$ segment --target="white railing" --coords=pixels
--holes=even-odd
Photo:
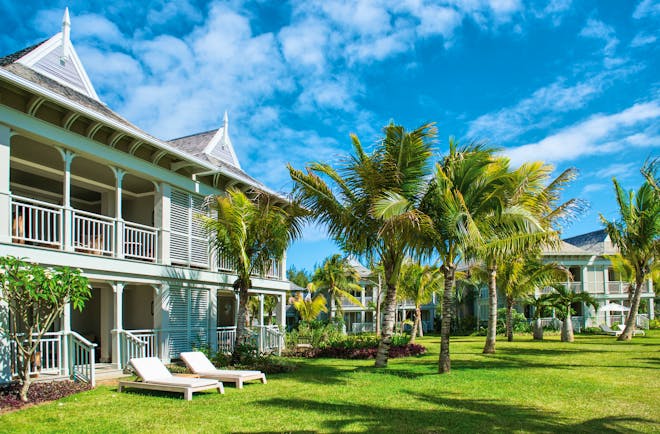
[[[272,260],[271,259],[270,264],[270,265],[266,272],[266,277],[272,278],[279,279],[281,278],[280,265],[281,265],[280,261]]]
[[[616,281],[618,282],[608,282],[607,284],[608,294],[627,294],[628,290],[628,284],[624,282],[620,282]]]
[[[114,243],[114,232],[115,222],[112,218],[82,211],[74,210],[73,215],[73,238],[72,242],[75,249],[83,252],[104,255],[112,255],[114,251],[113,247]]]
[[[278,326],[255,326],[257,332],[259,353],[271,353],[275,352],[279,355],[281,355],[281,351],[284,346],[284,334],[280,331]]]
[[[158,349],[158,330],[152,329],[140,329],[136,330],[126,330],[127,334],[128,333],[137,340],[143,343],[144,347],[144,352],[143,350],[144,357],[160,357]]]
[[[236,271],[236,261],[232,258],[224,254],[220,254],[217,261],[218,263],[218,270],[226,272],[235,273]],[[279,261],[271,260],[269,266],[264,274],[262,275],[258,272],[253,273],[254,276],[259,276],[276,279],[281,279],[281,262]]]
[[[62,229],[62,207],[57,205],[12,195],[12,239],[14,243],[23,244],[26,242],[40,244],[58,248],[61,247],[63,238]]]
[[[145,349],[146,345],[143,341],[139,339],[130,332],[126,330],[112,330],[112,334],[117,333],[120,340],[121,366],[125,367],[132,358],[139,358],[146,357],[146,353]]]
[[[63,358],[62,347],[62,332],[50,332],[44,334],[38,346],[33,360],[30,364],[30,374],[47,374],[60,375],[63,371],[62,356]],[[18,375],[19,363],[19,356],[16,347],[16,343],[11,341],[12,357],[12,361],[13,375]]]
[[[224,271],[235,272],[236,266],[235,261],[227,255],[222,254],[218,256],[218,268],[220,271]]]
[[[233,353],[236,336],[236,326],[231,326],[229,327],[217,327],[217,332],[218,352],[229,353]]]
[[[69,371],[71,378],[75,381],[81,381],[89,383],[93,387],[95,387],[95,349],[96,345],[72,330],[69,334],[69,355],[68,359],[69,365]]]
[[[125,222],[124,237],[124,257],[134,259],[138,259],[152,261],[156,261],[157,235],[157,231],[155,228],[130,222]]]
[[[351,323],[351,331],[350,333],[356,334],[361,333],[374,332],[375,330],[375,323],[371,322],[358,322],[354,323]]]

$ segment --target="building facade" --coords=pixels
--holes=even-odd
[[[583,304],[573,306],[575,313],[573,320],[576,331],[586,327],[596,327],[602,324],[624,323],[630,305],[628,285],[613,269],[609,260],[605,257],[619,252],[603,229],[562,240],[559,250],[546,250],[541,254],[544,261],[560,263],[570,272],[571,279],[562,283],[575,292],[587,292],[595,298],[600,307],[596,310]],[[648,320],[654,318],[654,300],[655,294],[651,280],[645,284],[638,319],[637,327],[648,328]],[[488,288],[481,288],[475,308],[480,324],[488,320]],[[524,312],[527,318],[531,317],[531,311],[522,305],[516,308]],[[551,291],[550,287],[537,290],[537,294]],[[504,307],[504,299],[499,299],[500,307]],[[546,318],[545,322],[553,322],[553,318]]]
[[[246,191],[257,188],[284,202],[282,198],[242,171],[229,136],[227,114],[220,129],[165,142],[143,131],[108,108],[97,95],[70,40],[70,21],[66,12],[61,32],[46,41],[0,59],[0,254],[21,257],[46,266],[70,266],[80,268],[92,284],[92,296],[81,313],[68,307],[41,349],[42,369],[67,373],[79,363],[71,360],[73,349],[88,348],[87,363],[106,363],[121,369],[132,354],[155,355],[166,361],[195,346],[218,347],[218,339],[229,339],[237,310],[231,258],[217,257],[211,250],[199,214],[208,214],[204,199],[233,187]],[[274,262],[266,275],[253,277],[253,295],[278,297],[277,320],[283,324],[289,283],[284,275],[285,261]],[[0,352],[0,381],[10,380],[12,368],[8,358],[9,345],[2,345]]]

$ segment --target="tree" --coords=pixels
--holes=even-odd
[[[287,279],[302,288],[307,288],[307,286],[311,281],[311,273],[305,269],[297,270],[295,266],[291,265],[287,271]]]
[[[18,355],[18,372],[22,385],[19,398],[24,402],[28,402],[27,394],[31,383],[30,374],[30,365],[44,335],[51,327],[56,319],[61,316],[67,302],[75,309],[82,311],[84,304],[91,296],[88,278],[81,276],[81,270],[65,267],[45,268],[11,256],[0,257],[0,280],[3,284],[0,290],[0,302],[6,303],[9,313],[8,323],[0,322],[0,332],[8,336],[14,345]]]
[[[318,294],[312,298],[311,294],[307,292],[307,295],[303,296],[302,292],[298,292],[295,298],[291,298],[291,303],[297,311],[303,321],[308,323],[315,320],[321,312],[328,312],[326,299],[322,294]]]
[[[402,265],[398,286],[398,297],[402,300],[410,300],[414,302],[415,306],[415,318],[411,334],[410,342],[414,344],[416,335],[423,336],[423,330],[421,322],[421,305],[429,303],[431,301],[433,293],[440,290],[443,284],[443,276],[438,268],[427,266],[423,266],[418,263],[411,260],[406,260]]]
[[[277,205],[275,198],[262,192],[253,191],[250,198],[238,189],[230,188],[225,196],[215,196],[209,206],[217,212],[217,217],[202,217],[206,229],[211,236],[211,246],[219,255],[227,255],[233,259],[237,276],[233,286],[239,293],[239,303],[235,349],[245,342],[248,337],[246,322],[247,306],[252,275],[256,273],[264,274],[273,260],[280,261],[290,242],[301,234],[303,211],[296,203]],[[241,355],[235,350],[232,359],[236,363]]]
[[[500,287],[505,296],[506,302],[506,329],[507,339],[509,342],[513,341],[513,309],[517,301],[534,293],[536,289],[544,288],[566,280],[569,275],[567,270],[562,266],[553,262],[543,264],[538,257],[533,257],[525,256],[523,257],[510,257],[501,263],[498,269],[498,275]]]
[[[427,184],[427,177],[430,172],[431,145],[437,131],[432,124],[423,125],[412,131],[407,131],[401,126],[390,124],[384,128],[384,136],[370,153],[365,152],[358,138],[353,134],[353,153],[337,170],[326,164],[314,163],[308,166],[306,174],[289,166],[290,174],[296,186],[296,193],[302,204],[311,211],[318,222],[325,224],[330,235],[346,253],[375,259],[383,265],[384,284],[386,288],[384,321],[375,363],[378,368],[386,366],[393,330],[395,317],[397,282],[402,261],[409,252],[421,246],[430,233],[431,223],[427,216],[417,210],[419,203]]]
[[[251,326],[255,318],[259,316],[260,306],[260,300],[258,296],[249,296],[248,298],[247,307],[246,324],[249,328]]]
[[[634,283],[632,287],[632,300],[630,308],[625,324],[625,328],[618,340],[631,340],[634,330],[644,284],[651,276],[651,269],[660,252],[660,196],[657,188],[655,165],[645,168],[645,181],[636,192],[632,191],[626,192],[614,177],[613,182],[615,195],[619,210],[619,219],[609,222],[601,213],[600,217],[613,244],[617,246],[621,255],[627,261],[634,271]]]
[[[576,293],[572,291],[564,285],[555,285],[553,293],[549,294],[548,298],[552,306],[559,311],[560,318],[563,322],[561,332],[561,342],[573,342],[574,338],[571,314],[575,313],[572,308],[572,304],[577,303],[584,303],[598,309],[598,303],[591,294],[583,292]]]
[[[436,166],[436,170],[421,204],[421,210],[431,218],[433,225],[433,230],[429,237],[431,247],[438,256],[444,278],[444,290],[442,306],[441,344],[439,360],[439,373],[449,373],[451,369],[449,346],[450,340],[451,312],[458,259],[467,257],[469,253],[478,251],[484,244],[484,237],[481,232],[482,226],[475,222],[497,211],[502,204],[499,198],[495,193],[500,183],[501,169],[493,166],[495,150],[481,145],[459,146],[452,138],[449,143],[449,151]]]
[[[267,314],[268,322],[269,325],[272,324],[273,313],[277,307],[278,303],[278,298],[275,296],[269,295],[265,295],[264,298],[264,310]]]
[[[361,302],[351,294],[351,291],[361,291],[364,289],[358,284],[360,277],[355,268],[350,264],[348,258],[343,257],[339,254],[335,254],[325,259],[321,266],[315,270],[308,288],[313,292],[321,291],[327,294],[330,302],[330,317],[334,318],[337,312],[341,318],[343,316],[342,299],[346,299],[353,304],[357,306],[362,306]]]
[[[531,293],[524,301],[526,305],[532,306],[534,310],[533,317],[534,321],[533,326],[533,340],[543,340],[544,330],[542,324],[541,319],[547,309],[552,306],[552,301],[549,294],[542,294],[537,296]]]

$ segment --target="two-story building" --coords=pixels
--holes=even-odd
[[[604,230],[599,230],[562,240],[559,250],[546,249],[542,254],[543,261],[556,262],[564,266],[570,273],[571,279],[562,283],[575,292],[586,292],[592,294],[600,307],[596,310],[583,304],[573,306],[575,313],[573,319],[575,328],[579,330],[584,327],[593,327],[603,324],[610,325],[615,322],[621,323],[625,321],[630,304],[629,295],[629,286],[613,269],[607,255],[617,254],[618,250]],[[654,292],[651,280],[645,285],[637,321],[637,327],[648,328],[648,320],[654,318]],[[487,288],[482,288],[477,301],[476,309],[480,323],[488,320],[488,299]],[[518,306],[529,318],[531,314],[529,307]],[[550,292],[551,288],[539,289],[537,293]],[[505,300],[499,299],[502,308]],[[550,317],[545,322],[553,322]]]
[[[46,266],[78,266],[92,283],[92,296],[81,313],[68,307],[41,347],[41,370],[66,374],[80,364],[98,362],[121,369],[131,354],[155,355],[166,361],[198,345],[218,346],[218,340],[230,341],[236,310],[231,258],[217,257],[211,250],[199,214],[207,213],[205,197],[221,194],[231,185],[245,191],[258,189],[286,201],[242,170],[229,137],[227,114],[220,129],[167,141],[149,135],[113,111],[100,100],[70,40],[70,20],[66,12],[61,33],[30,47],[0,59],[0,254],[22,257]],[[285,264],[274,262],[267,274],[253,278],[252,294],[271,294],[279,298],[278,323],[284,323],[288,285],[285,276]],[[0,382],[10,380],[11,370],[5,354],[0,357]],[[10,352],[9,345],[1,345],[0,352]]]

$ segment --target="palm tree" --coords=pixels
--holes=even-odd
[[[291,298],[291,303],[298,312],[302,320],[303,321],[308,323],[315,320],[321,312],[328,312],[326,299],[322,294],[318,294],[312,298],[310,293],[304,296],[301,292],[298,292],[295,298]]]
[[[260,298],[257,296],[249,296],[247,304],[247,314],[246,323],[248,327],[252,326],[254,319],[259,316],[260,306]]]
[[[416,335],[423,336],[423,330],[421,322],[421,305],[431,302],[433,293],[442,289],[443,277],[439,269],[428,266],[423,266],[418,263],[411,260],[406,260],[402,265],[398,286],[398,296],[400,300],[412,300],[415,305],[415,318],[411,334],[410,342],[414,344]]]
[[[246,325],[247,306],[252,274],[258,273],[264,274],[273,260],[280,261],[290,242],[301,234],[303,210],[294,203],[278,205],[273,197],[262,192],[254,191],[250,198],[238,189],[230,188],[225,196],[215,196],[208,206],[217,213],[217,217],[201,217],[209,234],[211,247],[217,252],[218,256],[225,255],[233,259],[237,277],[233,285],[239,296],[239,304],[235,348],[239,348],[248,336]],[[235,350],[233,360],[237,363],[239,355]]]
[[[501,169],[494,166],[494,150],[480,145],[473,145],[459,148],[454,139],[449,140],[449,153],[436,166],[436,170],[421,204],[421,210],[427,214],[433,222],[433,232],[430,238],[433,250],[438,256],[444,278],[444,290],[442,306],[441,344],[439,360],[439,373],[448,373],[451,369],[449,348],[452,305],[458,259],[465,259],[470,252],[478,251],[485,244],[481,228],[476,222],[500,209],[502,204],[496,193],[502,174]]]
[[[268,325],[272,324],[273,313],[277,307],[278,303],[278,301],[277,297],[270,295],[265,295],[264,298],[264,311],[267,313],[268,317]]]
[[[657,261],[660,250],[660,197],[658,193],[654,165],[649,172],[647,168],[645,181],[636,192],[631,191],[626,193],[614,177],[613,181],[617,203],[619,208],[620,218],[614,221],[608,221],[601,213],[600,217],[611,240],[618,248],[620,253],[634,270],[634,284],[632,288],[632,301],[623,332],[617,340],[631,340],[634,330],[642,292],[646,280],[650,278],[652,264]],[[648,182],[653,179],[653,183]]]
[[[552,306],[550,294],[542,294],[537,296],[533,294],[531,294],[524,299],[524,304],[534,307],[533,320],[534,318],[533,329],[533,340],[543,340],[544,330],[542,324],[541,319],[547,309]]]
[[[506,302],[506,327],[507,339],[509,342],[513,341],[513,309],[517,301],[522,298],[534,293],[537,289],[547,287],[567,279],[568,275],[568,271],[562,266],[553,262],[543,264],[538,257],[526,257],[510,257],[501,263],[498,272],[500,287],[505,296]]]
[[[378,368],[386,366],[394,326],[397,284],[402,261],[410,251],[420,246],[430,231],[431,223],[427,216],[418,211],[419,202],[427,185],[427,177],[430,172],[431,145],[437,131],[432,124],[423,125],[412,131],[407,131],[401,126],[390,124],[384,128],[384,136],[371,153],[365,152],[358,138],[352,135],[354,153],[337,170],[323,163],[314,163],[308,166],[306,174],[289,166],[290,174],[295,184],[295,190],[302,204],[311,211],[317,221],[326,225],[330,235],[346,253],[382,262],[386,290],[384,322],[375,364]]]
[[[515,170],[509,171],[509,159],[500,158],[498,163],[507,174],[500,178],[501,183],[497,193],[504,206],[501,212],[495,212],[481,220],[484,233],[488,234],[488,240],[478,254],[484,261],[487,267],[489,296],[489,315],[486,342],[482,353],[489,354],[495,353],[497,318],[497,270],[502,258],[511,255],[515,256],[524,253],[529,256],[530,252],[539,251],[543,245],[554,246],[559,242],[559,236],[555,226],[559,223],[569,220],[582,209],[582,202],[577,199],[571,199],[558,205],[562,189],[577,176],[576,170],[571,168],[567,169],[554,179],[548,183],[553,167],[539,162],[525,163]],[[509,329],[508,338],[513,339]],[[506,322],[510,326],[510,315]]]
[[[311,292],[316,292],[320,291],[327,293],[330,303],[330,317],[334,318],[337,312],[341,318],[343,315],[342,302],[345,298],[351,303],[357,306],[362,306],[361,302],[350,292],[360,292],[364,289],[358,284],[360,277],[357,271],[349,262],[348,258],[335,254],[325,259],[321,266],[316,269],[312,277],[312,281],[308,286]]]
[[[562,319],[561,342],[574,342],[574,336],[571,316],[573,313],[572,304],[577,303],[583,303],[591,306],[595,309],[598,309],[598,304],[594,297],[589,293],[581,292],[576,293],[572,291],[564,285],[556,285],[553,292],[548,297],[552,306],[558,310]]]

